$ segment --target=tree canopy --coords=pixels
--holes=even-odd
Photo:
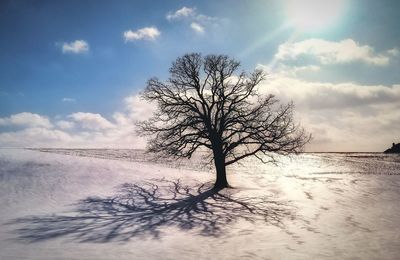
[[[190,158],[194,152],[201,148],[210,151],[217,171],[217,179],[216,186],[221,187],[228,186],[225,167],[253,155],[263,162],[274,160],[274,154],[287,154],[300,152],[310,138],[300,126],[293,121],[293,102],[281,106],[273,95],[261,95],[257,88],[260,82],[265,79],[264,71],[256,70],[250,73],[238,72],[240,66],[239,62],[224,55],[209,55],[204,57],[197,53],[191,53],[178,58],[173,63],[169,71],[170,77],[165,82],[153,77],[147,82],[147,86],[142,95],[144,99],[157,104],[157,110],[150,119],[138,123],[140,135],[149,136],[148,151],[159,153],[169,156]]]

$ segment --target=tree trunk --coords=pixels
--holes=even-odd
[[[227,181],[226,174],[225,159],[222,154],[218,154],[214,153],[214,161],[216,169],[216,181],[214,187],[216,189],[222,189],[228,187],[229,187],[229,185]]]

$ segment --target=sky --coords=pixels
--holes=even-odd
[[[165,80],[168,76],[168,70],[174,60],[185,53],[198,52],[205,54],[226,54],[240,61],[242,70],[264,69],[268,76],[260,86],[261,93],[273,94],[283,102],[293,101],[296,107],[295,118],[314,137],[305,150],[324,152],[380,152],[391,146],[392,142],[400,142],[400,20],[398,13],[400,2],[395,0],[263,0],[241,1],[237,0],[173,1],[44,1],[2,0],[0,4],[0,138],[0,147],[24,147],[143,148],[146,141],[135,135],[134,122],[148,118],[155,107],[140,100],[140,94],[148,79],[155,76]]]

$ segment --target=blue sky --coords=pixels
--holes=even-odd
[[[292,0],[276,1],[31,1],[5,1],[0,3],[0,78],[0,146],[67,146],[134,147],[143,141],[131,136],[132,146],[125,142],[133,129],[120,125],[142,117],[138,111],[148,112],[136,95],[144,87],[148,78],[155,76],[166,79],[170,63],[179,56],[188,52],[227,54],[241,61],[243,70],[263,68],[272,76],[263,85],[265,92],[272,92],[284,101],[293,99],[298,107],[298,117],[316,138],[308,149],[319,151],[380,151],[393,141],[399,141],[400,124],[398,110],[400,102],[400,59],[399,55],[400,41],[399,17],[400,1],[348,0],[324,0],[316,8],[315,0],[302,0],[303,11]],[[382,136],[373,142],[368,142],[367,137],[374,133]],[[85,141],[86,136],[95,136],[94,141]],[[392,130],[384,131],[391,124]]]

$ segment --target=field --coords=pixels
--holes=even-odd
[[[246,259],[397,259],[400,254],[400,156],[374,153],[306,153],[288,158],[279,158],[279,163],[265,165],[255,160],[250,160],[228,169],[228,179],[233,188],[216,191],[211,189],[214,178],[213,170],[202,162],[201,157],[186,161],[165,160],[145,154],[139,150],[79,149],[0,149],[0,259]]]

